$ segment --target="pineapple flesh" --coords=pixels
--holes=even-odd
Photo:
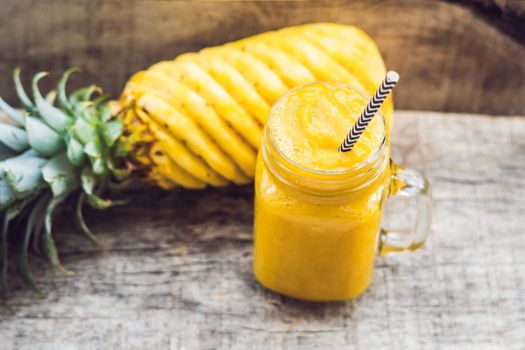
[[[120,98],[120,104],[126,110],[125,129],[137,128],[128,123],[136,123],[152,137],[135,136],[134,150],[131,154],[140,154],[135,160],[144,169],[147,179],[166,189],[178,186],[189,188],[201,188],[207,186],[224,186],[230,183],[243,184],[250,182],[254,175],[256,153],[261,141],[264,126],[271,107],[280,96],[293,87],[317,80],[337,81],[357,85],[371,96],[386,74],[386,69],[378,49],[370,37],[355,27],[341,24],[319,23],[291,27],[261,34],[217,47],[207,48],[197,53],[182,54],[174,60],[159,62],[144,71],[136,73],[128,82]],[[391,129],[393,106],[390,96],[383,105],[381,110],[385,117],[387,128]]]

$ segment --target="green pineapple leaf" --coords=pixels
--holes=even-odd
[[[94,85],[91,85],[84,88],[79,89],[74,92],[70,95],[70,100],[72,104],[78,104],[79,102],[83,102],[90,101],[92,95],[96,92],[101,92],[101,90],[98,86]]]
[[[39,119],[31,116],[26,117],[26,126],[28,141],[29,145],[41,155],[47,157],[53,156],[64,149],[66,145],[63,138],[46,124]]]
[[[45,193],[36,200],[27,219],[27,223],[22,241],[16,255],[17,269],[24,280],[30,287],[34,291],[41,296],[43,294],[38,287],[30,270],[28,262],[28,249],[31,236],[37,227],[38,217],[44,215],[46,207],[51,199],[51,194]]]
[[[19,193],[26,193],[35,191],[41,188],[44,183],[41,172],[41,168],[45,164],[46,159],[39,157],[34,150],[30,150],[18,156],[4,161],[0,164],[0,172],[3,172],[5,178],[12,189]]]
[[[29,98],[26,93],[24,88],[21,82],[20,76],[21,70],[20,72],[20,68],[16,68],[13,74],[13,78],[15,86],[16,91],[21,103],[28,112],[32,112],[36,110],[36,108],[33,103]]]
[[[66,85],[69,78],[72,73],[80,71],[78,68],[70,68],[64,72],[57,86],[57,98],[59,107],[71,114],[73,111],[73,107],[67,96],[66,89]]]
[[[68,159],[76,166],[81,166],[85,159],[84,148],[83,144],[78,141],[77,141],[75,137],[69,137],[69,139],[67,153]]]
[[[52,158],[43,166],[41,171],[43,178],[51,188],[54,196],[57,197],[67,195],[79,188],[79,182],[76,168],[69,160],[66,153],[62,153]]]
[[[123,130],[123,126],[121,121],[117,119],[114,119],[102,124],[101,127],[102,138],[107,147],[112,147],[114,144],[122,134]]]
[[[97,108],[100,115],[100,120],[104,123],[108,122],[113,116],[109,104],[103,104],[101,105],[95,104],[93,105]],[[114,119],[117,120],[119,119]]]
[[[85,144],[92,142],[99,139],[96,126],[91,124],[82,118],[77,118],[74,125],[75,134],[78,139]]]
[[[7,269],[8,265],[7,256],[7,239],[9,226],[12,220],[16,218],[25,208],[28,204],[32,202],[36,195],[34,195],[15,201],[12,205],[8,207],[3,216],[0,216],[1,223],[0,230],[0,296],[5,297],[7,290]]]
[[[84,194],[85,193],[89,195],[94,193],[96,185],[98,180],[97,177],[91,168],[87,167],[82,168],[81,177],[81,183]]]
[[[0,110],[3,110],[8,117],[18,125],[23,125],[24,123],[24,115],[20,112],[8,104],[0,97]]]
[[[52,235],[52,225],[55,213],[58,207],[67,197],[67,195],[62,195],[64,196],[55,197],[51,200],[47,208],[45,216],[44,246],[44,249],[48,259],[56,271],[66,276],[70,276],[74,274],[62,266],[58,253],[55,242]]]
[[[34,96],[36,105],[38,109],[38,113],[46,123],[48,125],[52,128],[57,131],[62,131],[73,122],[71,118],[66,115],[63,111],[55,107],[42,97],[38,87],[38,82],[49,73],[46,72],[43,72],[36,74],[32,81],[33,94]]]
[[[92,195],[87,195],[87,202],[92,208],[97,209],[106,209],[110,207],[111,207],[112,203],[110,200],[106,200],[99,197],[95,195],[91,194]]]
[[[0,123],[0,139],[3,144],[11,149],[16,152],[21,152],[28,149],[29,147],[27,132],[14,126]]]
[[[100,241],[96,238],[86,224],[82,213],[83,204],[84,204],[86,198],[86,194],[85,193],[81,193],[77,201],[76,209],[75,214],[76,222],[80,229],[83,234],[90,240],[94,243],[98,245],[101,245]]]

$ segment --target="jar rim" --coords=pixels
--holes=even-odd
[[[273,138],[269,121],[274,112],[274,110],[278,104],[292,93],[304,87],[317,83],[331,84],[340,85],[353,90],[359,94],[365,101],[369,101],[371,97],[360,87],[346,83],[323,81],[316,81],[294,87],[281,96],[274,104],[270,110],[269,117],[266,126],[266,133],[269,141],[272,147],[282,159],[294,167],[305,173],[324,177],[341,176],[358,173],[362,170],[367,168],[371,164],[377,161],[386,149],[387,139],[388,134],[384,117],[382,113],[378,110],[377,115],[380,119],[383,126],[385,136],[382,139],[380,144],[374,152],[369,155],[366,159],[356,164],[350,168],[341,170],[330,170],[328,171],[313,169],[300,164],[284,154],[275,142]]]

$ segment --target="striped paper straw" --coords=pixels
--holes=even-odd
[[[389,71],[387,74],[385,79],[357,120],[353,127],[339,147],[339,152],[346,152],[350,151],[358,140],[365,129],[379,109],[386,98],[395,86],[399,79],[399,75],[394,71]]]

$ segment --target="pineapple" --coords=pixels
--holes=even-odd
[[[195,189],[250,183],[254,176],[256,156],[266,119],[274,102],[292,87],[317,80],[327,80],[353,83],[372,95],[386,73],[380,53],[371,39],[357,28],[338,24],[321,23],[291,27],[258,35],[220,46],[182,55],[171,61],[160,62],[134,75],[126,85],[118,101],[108,101],[94,85],[66,94],[66,83],[73,70],[65,72],[54,91],[43,97],[37,85],[46,74],[40,72],[32,80],[32,101],[21,84],[19,69],[14,72],[15,88],[25,111],[16,110],[0,98],[0,107],[10,119],[9,123],[0,120],[0,259],[0,294],[4,295],[7,289],[7,245],[15,252],[18,270],[29,286],[38,290],[27,264],[27,253],[30,242],[37,246],[41,243],[50,262],[58,272],[69,273],[61,264],[52,235],[53,216],[61,204],[69,197],[76,198],[76,219],[82,231],[90,240],[97,242],[81,217],[84,203],[97,208],[106,208],[118,203],[100,197],[104,190],[125,183],[133,172],[164,189],[179,187]],[[392,101],[388,98],[382,108],[389,130],[392,123]],[[21,228],[22,235],[13,234]]]
[[[337,24],[322,23],[291,27],[258,35],[220,46],[178,56],[175,60],[156,63],[144,71],[137,72],[128,82],[119,101],[127,116],[123,119],[126,130],[129,124],[139,123],[153,135],[152,139],[135,145],[134,151],[144,155],[138,161],[149,175],[145,177],[163,188],[206,186],[223,186],[229,183],[244,184],[253,179],[256,153],[261,141],[264,126],[271,107],[276,100],[292,87],[317,80],[337,81],[355,84],[372,96],[386,74],[386,70],[379,51],[373,42],[366,34],[355,27]],[[392,101],[389,97],[382,108],[389,129],[392,123]],[[185,185],[189,178],[193,180],[191,186]]]

